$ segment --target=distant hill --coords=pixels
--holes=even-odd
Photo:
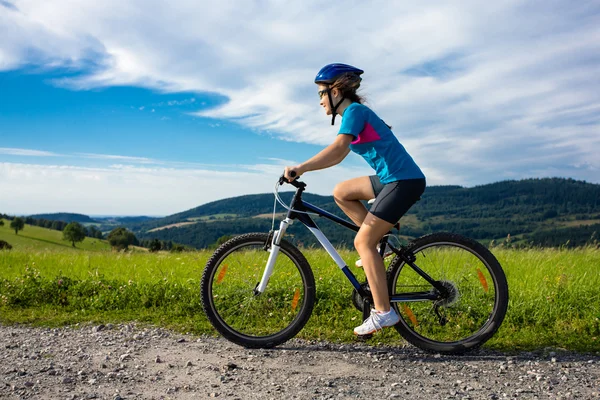
[[[63,233],[60,231],[26,224],[23,230],[16,234],[10,227],[10,220],[3,219],[4,225],[0,225],[0,239],[5,241],[12,245],[14,249],[29,249],[34,250],[57,249],[71,249],[74,251],[80,250],[103,251],[110,251],[111,247],[107,241],[93,238],[86,237],[83,242],[76,243],[76,248],[73,248],[71,242],[63,240]]]
[[[432,186],[427,188],[422,198],[401,221],[401,234],[410,238],[437,231],[450,231],[463,234],[484,242],[505,240],[509,234],[512,241],[546,246],[579,245],[592,241],[600,232],[600,185],[569,179],[553,178],[500,182],[468,188],[457,186]],[[128,223],[127,227],[135,232],[138,238],[168,240],[200,248],[212,245],[219,237],[254,231],[268,231],[271,226],[271,214],[273,207],[273,194],[258,194],[225,199],[213,202],[163,218],[146,221]],[[317,223],[333,243],[352,246],[354,233],[321,218],[315,218]],[[305,193],[304,200],[343,217],[343,215],[331,197]],[[316,243],[311,234],[297,222],[288,231],[290,240],[308,245]],[[286,192],[280,195],[289,204],[292,193]],[[286,211],[278,205],[278,212]]]
[[[165,217],[137,223],[131,223],[127,226],[134,231],[146,231],[168,225],[177,224],[184,222],[193,221],[225,220],[243,218],[247,218],[262,214],[268,213],[272,211],[274,198],[272,194],[258,194],[256,195],[247,195],[219,200],[202,205],[195,208]],[[304,200],[320,207],[327,207],[328,211],[337,211],[337,206],[333,201],[332,196],[322,196],[305,192],[303,196]],[[283,192],[279,194],[283,200],[290,203],[293,192]]]
[[[124,217],[96,217],[95,220],[100,223],[115,224],[132,224],[141,223],[158,219],[158,217],[138,216],[128,216]]]
[[[38,219],[43,219],[53,221],[61,221],[69,223],[71,222],[88,223],[96,223],[97,221],[93,219],[86,215],[79,214],[73,213],[52,213],[50,214],[40,214],[30,215],[29,218]]]

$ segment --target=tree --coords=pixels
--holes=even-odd
[[[113,229],[108,235],[107,238],[109,242],[112,247],[118,250],[127,250],[129,245],[137,244],[137,239],[133,233],[122,227]]]
[[[61,231],[66,227],[67,223],[63,221],[54,221],[53,220],[51,229]]]
[[[174,243],[172,247],[171,246],[170,252],[175,253],[179,253],[187,250],[186,249],[183,245],[182,245]]]
[[[15,230],[15,234],[19,235],[18,234],[18,231],[23,230],[25,224],[23,219],[19,217],[15,217],[17,218],[14,218],[10,225],[11,228]]]
[[[88,228],[87,236],[89,237],[101,239],[103,238],[102,233],[96,226],[91,225]]]
[[[226,242],[232,238],[233,238],[233,235],[223,235],[217,239],[216,244],[217,247],[221,245]]]
[[[63,233],[63,240],[71,241],[74,248],[76,242],[82,242],[85,238],[86,234],[86,230],[84,226],[77,222],[71,222],[64,228]]]
[[[0,226],[4,226],[4,222],[1,218],[0,221]]]
[[[160,240],[159,240],[155,238],[150,242],[149,249],[150,252],[156,252],[160,250],[161,250],[162,246]]]

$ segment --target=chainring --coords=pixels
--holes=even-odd
[[[360,311],[363,311],[363,307],[364,301],[363,297],[360,295],[356,289],[354,289],[352,295],[352,300],[355,307],[357,309]],[[363,282],[365,283],[361,283],[361,288],[367,292],[368,294],[368,299],[372,305],[373,302],[372,297],[370,289],[368,282]]]

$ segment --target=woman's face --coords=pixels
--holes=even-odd
[[[320,97],[320,105],[325,108],[326,115],[332,115],[332,105],[330,104],[329,97],[326,91],[328,87],[326,85],[318,84],[318,94]],[[332,100],[336,103],[338,92],[338,90],[334,88],[335,89],[331,89]]]

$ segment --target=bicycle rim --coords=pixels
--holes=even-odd
[[[256,294],[255,289],[260,281],[270,253],[264,249],[266,235],[251,235],[240,240],[235,239],[223,245],[209,262],[203,284],[208,290],[208,304],[205,303],[205,310],[214,326],[228,339],[247,347],[271,347],[292,337],[302,328],[310,315],[314,298],[314,281],[305,260],[301,259],[286,245],[282,245],[271,277],[264,293]]]
[[[504,317],[508,301],[508,290],[503,272],[496,260],[490,252],[478,243],[458,235],[446,234],[435,234],[414,243],[411,249],[415,257],[415,264],[447,289],[448,294],[441,300],[397,303],[395,306],[402,319],[396,328],[406,339],[424,350],[452,353],[460,353],[481,345],[495,333]],[[392,270],[390,291],[395,294],[410,292],[439,292],[419,275],[408,265],[402,263]]]

